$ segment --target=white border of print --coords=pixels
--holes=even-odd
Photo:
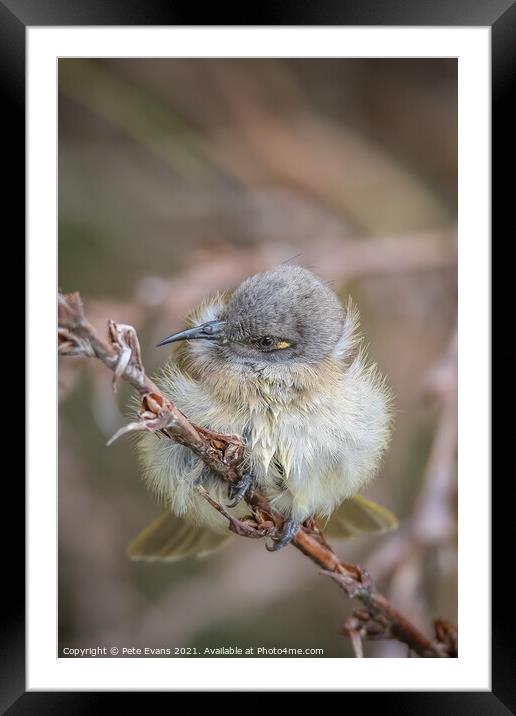
[[[28,382],[29,410],[28,415],[27,554],[27,690],[210,690],[223,689],[312,690],[490,690],[490,541],[489,396],[490,132],[490,28],[375,28],[321,27],[211,28],[132,27],[44,28],[28,28],[28,180]],[[402,667],[397,659],[316,659],[281,659],[281,668],[272,668],[268,658],[241,658],[227,659],[57,658],[57,570],[56,417],[54,410],[56,391],[56,239],[57,115],[56,59],[65,56],[84,57],[218,57],[459,57],[459,492],[459,618],[460,652],[458,659],[404,659]],[[42,421],[40,406],[46,406]]]

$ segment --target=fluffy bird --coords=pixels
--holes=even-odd
[[[248,490],[259,489],[285,517],[283,533],[274,540],[273,550],[286,546],[307,517],[319,517],[327,535],[348,536],[359,532],[388,530],[398,524],[390,511],[356,494],[376,473],[390,437],[390,391],[375,364],[368,360],[357,333],[359,315],[349,302],[345,308],[331,289],[311,272],[298,266],[284,265],[246,279],[231,295],[220,295],[198,307],[189,318],[189,328],[169,336],[158,345],[179,344],[157,380],[161,389],[191,421],[210,430],[240,436],[246,447],[246,475],[231,495],[230,513],[239,518],[249,512],[244,499]],[[185,446],[146,433],[137,443],[144,477],[149,487],[164,501],[168,508],[129,544],[131,558],[173,560],[192,554],[205,554],[217,548],[231,535],[226,520],[200,496],[195,487],[201,483],[221,504],[228,501],[228,486]]]

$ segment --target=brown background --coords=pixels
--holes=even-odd
[[[366,494],[398,512],[402,528],[391,536],[365,537],[337,545],[340,556],[363,563],[394,602],[426,630],[434,615],[456,620],[456,366],[454,340],[456,323],[457,69],[456,60],[61,60],[59,64],[59,288],[82,291],[90,318],[100,327],[110,318],[137,326],[145,364],[152,373],[167,355],[154,347],[159,339],[181,326],[182,317],[206,294],[236,286],[245,276],[290,258],[322,275],[343,298],[351,294],[359,308],[371,353],[389,378],[396,396],[396,430],[380,475]],[[86,360],[60,360],[59,495],[59,647],[73,646],[280,646],[325,648],[325,656],[352,656],[347,640],[337,633],[351,606],[294,548],[270,556],[259,542],[237,539],[216,557],[170,565],[131,563],[124,557],[125,544],[159,509],[140,481],[132,443],[124,438],[108,449],[104,444],[128,416],[127,392],[112,396],[108,371]],[[407,652],[398,644],[380,642],[366,646],[370,656],[403,656]]]

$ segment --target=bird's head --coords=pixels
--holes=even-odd
[[[346,332],[346,314],[337,296],[327,285],[309,271],[300,267],[283,265],[270,271],[257,274],[247,279],[235,290],[227,301],[209,306],[210,320],[169,336],[158,344],[163,345],[183,340],[196,341],[191,349],[200,357],[202,353],[212,361],[217,359],[258,370],[283,364],[315,364],[338,351]],[[201,321],[207,317],[200,312],[199,317]]]

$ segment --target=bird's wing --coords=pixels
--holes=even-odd
[[[232,534],[228,531],[228,535],[217,533],[207,528],[191,524],[173,514],[169,511],[165,510],[137,535],[129,544],[127,548],[127,555],[133,560],[156,561],[176,561],[189,556],[204,556],[219,548]]]
[[[344,538],[363,533],[384,532],[395,528],[399,525],[396,516],[388,509],[360,495],[356,495],[341,504],[332,514],[325,525],[321,520],[321,526],[325,535],[329,537]]]

